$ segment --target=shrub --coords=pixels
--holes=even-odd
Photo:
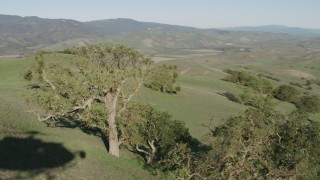
[[[225,79],[226,80],[244,86],[249,87],[256,91],[258,93],[263,94],[267,94],[271,93],[272,89],[273,89],[272,86],[268,80],[267,82],[267,80],[255,77],[252,75],[246,72],[240,71],[234,71],[228,70],[229,74]]]
[[[291,86],[287,85],[280,85],[280,86],[276,88],[273,92],[273,96],[278,99],[282,101],[291,102],[295,102],[297,100],[298,96],[300,93],[297,89]]]
[[[288,83],[293,86],[299,87],[302,88],[303,86],[301,84],[293,82]]]
[[[305,111],[309,113],[315,113],[320,112],[320,99],[316,96],[302,96],[296,104],[295,104],[298,109]]]

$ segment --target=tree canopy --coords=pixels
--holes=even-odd
[[[223,124],[213,128],[209,125],[205,126],[210,128],[210,132],[207,137],[207,142],[211,147],[208,152],[200,153],[195,151],[187,144],[178,144],[170,150],[167,157],[162,166],[178,179],[190,179],[197,177],[204,179],[316,179],[320,174],[320,148],[318,145],[320,142],[320,128],[319,124],[308,120],[307,114],[300,111],[296,111],[283,115],[271,109],[250,108],[244,114],[227,118]]]
[[[320,99],[316,96],[303,96],[298,99],[298,100],[295,104],[298,109],[305,111],[309,113],[316,113],[320,112]]]
[[[230,74],[224,79],[226,80],[243,86],[248,87],[254,90],[255,90],[255,92],[260,94],[261,95],[267,95],[271,93],[273,89],[273,88],[269,81],[266,80],[261,78],[258,78],[248,73],[243,71],[228,70],[226,71]]]
[[[295,88],[291,86],[287,85],[280,85],[280,86],[276,88],[273,92],[274,97],[280,100],[294,103],[295,102],[298,100],[298,96],[300,95],[300,91],[299,91]]]
[[[212,132],[214,151],[218,151],[222,157],[219,162],[223,167],[224,176],[228,178],[255,178],[259,177],[270,178],[304,178],[308,177],[312,179],[318,176],[319,171],[320,149],[316,144],[320,143],[319,125],[309,121],[304,113],[298,112],[294,112],[287,115],[282,115],[272,110],[252,109],[248,109],[244,115],[228,118],[224,125],[215,128]]]
[[[26,73],[25,78],[30,80],[37,76],[40,84],[39,88],[33,90],[33,95],[29,98],[29,102],[37,103],[44,111],[34,110],[41,121],[50,120],[59,120],[67,118],[81,123],[87,126],[98,127],[104,132],[109,141],[109,153],[119,157],[119,150],[120,140],[117,120],[126,109],[127,105],[145,81],[146,76],[152,63],[151,59],[144,56],[134,49],[121,45],[100,45],[91,45],[72,49],[72,55],[60,55],[54,54],[55,58],[66,59],[63,63],[47,60],[52,56],[45,54],[38,54],[35,59],[37,63],[32,70]],[[47,116],[42,118],[43,114]]]
[[[136,151],[143,154],[146,160],[147,164],[152,164],[154,160],[159,160],[165,157],[170,150],[174,147],[176,143],[183,143],[190,141],[191,137],[188,130],[185,126],[184,122],[176,120],[173,120],[171,115],[164,111],[160,111],[148,105],[143,105],[134,103],[130,105],[130,106],[119,122],[121,131],[125,142],[130,146]]]
[[[162,64],[157,66],[156,66],[151,69],[151,73],[148,74],[147,80],[145,84],[145,86],[154,90],[155,90],[167,93],[176,93],[182,89],[178,86],[175,86],[176,80],[178,76],[177,70],[177,66],[175,65],[170,65]]]

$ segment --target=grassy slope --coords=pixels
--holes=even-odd
[[[31,171],[27,172],[23,171],[11,171],[0,168],[0,178],[11,178],[15,179],[19,176],[34,179],[46,179],[50,177],[54,177],[60,179],[142,179],[151,179],[160,178],[151,175],[142,168],[143,164],[133,158],[135,157],[125,151],[122,152],[123,157],[119,159],[108,155],[104,144],[100,138],[93,135],[87,134],[78,129],[62,128],[49,128],[44,123],[37,121],[35,115],[26,112],[26,108],[21,94],[25,91],[26,83],[21,78],[20,73],[30,63],[24,59],[0,59],[0,144],[4,138],[12,137],[19,138],[25,138],[30,137],[29,131],[38,132],[31,138],[40,140],[47,143],[58,143],[76,156],[75,158],[62,166],[49,170]],[[82,160],[77,153],[82,150],[86,155]],[[24,151],[31,151],[28,153],[34,154],[32,147]],[[49,157],[49,163],[56,160]],[[19,152],[11,152],[15,155],[18,155]],[[54,155],[59,156],[59,154]]]
[[[177,94],[173,94],[169,95],[153,91],[145,88],[139,93],[137,97],[140,101],[154,105],[163,110],[167,111],[177,119],[184,120],[192,135],[198,138],[200,138],[208,132],[203,128],[201,124],[207,122],[212,118],[214,118],[214,125],[220,124],[224,118],[232,114],[236,114],[240,112],[244,111],[245,107],[229,100],[220,94],[227,91],[232,92],[238,92],[237,88],[234,84],[218,79],[214,77],[204,76],[182,75],[177,83],[182,87],[182,91]]]
[[[277,45],[279,47],[273,47],[271,41],[269,46],[255,49],[251,52],[229,52],[199,56],[199,52],[194,56],[188,52],[176,52],[164,55],[183,55],[180,59],[165,62],[178,65],[180,72],[180,76],[178,83],[182,88],[182,92],[176,95],[172,94],[165,94],[142,88],[136,97],[138,101],[151,104],[163,110],[167,110],[172,114],[174,118],[185,121],[191,132],[194,136],[200,139],[206,133],[206,129],[201,126],[201,124],[208,121],[213,117],[214,126],[220,124],[224,118],[244,111],[247,107],[238,104],[229,100],[220,94],[227,92],[236,94],[242,92],[237,85],[221,80],[226,75],[222,69],[233,68],[249,71],[255,74],[261,73],[279,78],[281,82],[271,81],[275,87],[284,83],[295,82],[304,83],[300,76],[289,74],[285,71],[287,69],[296,70],[311,74],[315,77],[319,79],[319,58],[315,57],[308,59],[297,58],[304,52],[298,48],[294,47],[293,42]],[[76,129],[56,128],[47,128],[44,124],[37,121],[34,116],[24,112],[25,108],[21,95],[25,88],[26,83],[21,80],[20,69],[24,69],[29,62],[25,60],[2,60],[0,62],[0,111],[2,115],[0,118],[1,125],[0,127],[1,137],[9,136],[15,136],[28,131],[38,131],[42,133],[35,137],[47,142],[58,142],[68,149],[73,152],[80,151],[84,151],[87,155],[85,159],[77,159],[73,161],[76,165],[66,168],[61,168],[53,171],[59,178],[76,177],[101,179],[110,178],[150,178],[150,175],[145,171],[141,169],[142,165],[136,161],[131,159],[133,156],[124,151],[125,156],[119,160],[109,156],[106,152],[105,148],[100,138],[86,134],[81,131]],[[275,101],[277,109],[284,112],[294,109],[292,104]],[[319,95],[319,86],[312,84],[313,89],[309,93]],[[312,119],[319,120],[319,114],[315,114]],[[293,46],[295,52],[287,50],[287,48]],[[311,67],[317,67],[314,69],[306,68],[306,63]],[[0,172],[5,175],[11,172]],[[126,169],[125,174],[121,169]],[[299,89],[303,92],[307,90]],[[43,174],[38,177],[48,175]]]

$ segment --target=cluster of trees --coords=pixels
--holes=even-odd
[[[228,80],[235,82],[246,87],[241,101],[253,105],[244,114],[227,118],[224,124],[214,128],[207,124],[208,130],[207,141],[203,144],[193,138],[182,121],[175,120],[166,112],[158,110],[148,105],[133,103],[132,99],[141,86],[145,85],[150,88],[164,92],[172,92],[177,74],[175,73],[176,67],[167,65],[154,66],[150,58],[145,57],[135,50],[121,45],[91,45],[69,50],[71,58],[67,68],[62,64],[46,61],[47,54],[40,54],[36,56],[36,65],[23,76],[29,80],[37,79],[39,84],[32,89],[33,93],[28,99],[30,103],[39,105],[43,110],[34,110],[40,121],[54,120],[58,122],[66,119],[74,121],[83,126],[96,128],[109,140],[109,153],[118,157],[120,144],[143,157],[147,165],[155,167],[167,172],[179,179],[257,179],[261,178],[282,179],[298,178],[311,179],[317,179],[320,175],[320,129],[318,124],[308,120],[308,114],[299,110],[286,115],[280,114],[273,109],[270,100],[274,92],[279,99],[291,101],[290,97],[285,96],[286,92],[292,92],[290,88],[279,89],[274,91],[268,81],[262,80],[242,72],[232,72]],[[305,102],[311,100],[306,98]]]
[[[291,86],[287,85],[281,85],[278,87],[273,91],[274,97],[280,100],[292,103],[299,109],[305,111],[309,113],[315,113],[320,112],[320,99],[316,96],[300,96],[301,93],[295,88]]]
[[[271,102],[270,100],[270,96],[272,96],[272,92],[273,88],[269,81],[261,78],[256,77],[246,72],[241,71],[227,70],[228,75],[225,79],[225,80],[239,84],[243,91],[241,94],[235,96],[235,97],[240,103],[251,106],[255,107],[259,107],[270,106]]]
[[[266,80],[261,78],[258,78],[248,73],[243,71],[227,70],[227,74],[228,72],[229,74],[225,79],[225,80],[247,87],[249,87],[257,92],[257,93],[262,94],[269,94],[273,89],[273,88],[269,81]]]
[[[320,125],[306,119],[307,115],[298,111],[285,115],[280,114],[272,109],[250,108],[242,115],[228,118],[225,123],[215,128],[211,129],[208,135],[208,144],[210,144],[211,149],[204,153],[194,152],[187,144],[179,144],[169,152],[169,158],[165,160],[165,168],[169,170],[176,178],[187,179],[194,177],[213,179],[313,179],[317,179],[320,174],[320,148],[317,143],[320,143]]]
[[[176,178],[187,179],[196,178],[225,179],[317,179],[320,175],[320,148],[318,144],[320,141],[320,124],[309,120],[308,117],[310,113],[319,112],[319,98],[308,96],[299,97],[300,92],[290,86],[284,85],[280,86],[274,90],[270,84],[247,73],[241,72],[233,72],[226,79],[237,83],[243,86],[244,92],[237,97],[239,101],[243,101],[251,106],[244,114],[227,118],[223,125],[213,128],[208,124],[210,131],[207,137],[207,143],[210,148],[205,152],[192,151],[192,146],[185,144],[179,144],[169,152],[169,159],[165,159],[165,169],[169,170]],[[273,107],[272,100],[273,96],[285,101],[291,102],[294,101],[298,109],[286,115],[277,112]],[[256,87],[260,85],[268,90],[262,90]]]
[[[315,113],[320,112],[320,99],[316,96],[300,96],[301,92],[292,86],[283,84],[274,89],[270,82],[264,79],[256,77],[246,72],[241,71],[227,70],[226,72],[230,74],[224,79],[226,80],[241,85],[243,92],[236,96],[237,100],[243,104],[249,105],[254,107],[258,107],[271,106],[272,102],[270,97],[273,97],[282,101],[293,103],[298,109],[305,111],[309,113]]]

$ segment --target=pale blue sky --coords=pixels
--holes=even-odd
[[[157,22],[171,24],[183,25],[204,28],[231,27],[233,26],[277,24],[320,29],[320,0],[156,0],[63,0],[0,0],[0,14],[4,14],[26,16],[38,16],[44,18],[58,18],[73,19],[81,21],[116,18],[130,18],[142,21]]]

